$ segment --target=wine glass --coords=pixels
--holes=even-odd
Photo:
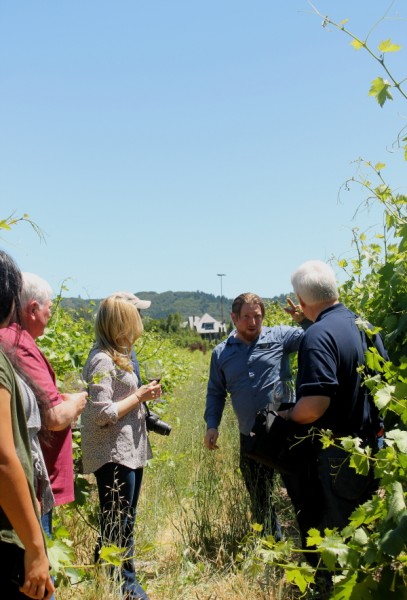
[[[70,371],[65,374],[63,379],[62,388],[63,393],[68,393],[70,394],[79,393],[87,390],[87,384],[84,380],[80,371]],[[81,429],[81,414],[71,423],[71,427],[75,429]]]
[[[145,362],[144,365],[145,374],[148,381],[150,383],[153,381],[160,383],[163,373],[163,365],[161,360],[157,359],[153,359]],[[153,401],[156,402],[161,402],[165,399],[160,396],[160,397]]]

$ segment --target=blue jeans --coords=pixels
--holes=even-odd
[[[52,522],[53,512],[52,508],[49,512],[41,516],[41,521],[42,527],[44,532],[48,538],[52,538]],[[55,595],[53,594],[50,598],[49,600],[55,600]],[[51,578],[54,583],[54,577],[51,577]]]
[[[143,469],[132,469],[116,463],[107,463],[95,472],[98,489],[100,506],[100,534],[95,552],[95,559],[98,559],[102,545],[106,546],[113,544],[126,549],[125,558],[121,566],[121,576],[122,590],[125,597],[143,598],[147,599],[147,595],[141,589],[136,579],[134,564],[134,532],[137,504],[142,483]],[[139,595],[132,595],[136,588]]]

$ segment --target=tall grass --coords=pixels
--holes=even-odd
[[[250,521],[249,499],[238,468],[239,461],[238,452],[239,438],[236,420],[228,403],[226,407],[218,440],[219,450],[210,452],[202,445],[206,427],[203,420],[209,356],[198,352],[193,354],[194,366],[191,376],[168,400],[163,417],[174,427],[169,437],[150,433],[154,457],[146,469],[138,509],[135,537],[137,575],[152,600],[219,600],[292,598],[292,594],[278,571],[267,571],[262,564],[250,559],[251,549],[258,543]],[[91,562],[96,535],[96,530],[79,518],[66,523],[80,564],[88,563],[87,580],[81,584],[60,588],[57,596],[60,600],[79,598],[86,600],[99,598],[103,600],[118,597],[103,578],[96,583],[96,573]],[[285,498],[277,492],[277,502],[281,505],[283,521],[290,523],[291,515]],[[96,494],[89,499],[89,505],[96,504]]]

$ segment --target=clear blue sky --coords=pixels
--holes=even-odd
[[[201,291],[220,294],[220,273],[224,273],[223,294],[230,298],[248,290],[267,297],[290,291],[290,274],[304,259],[352,256],[351,228],[357,225],[364,229],[380,221],[377,213],[363,212],[351,220],[364,195],[358,191],[343,194],[338,204],[338,191],[343,181],[354,174],[357,157],[388,163],[387,176],[392,186],[405,192],[406,165],[400,154],[387,151],[406,121],[407,104],[398,98],[381,108],[368,94],[371,81],[383,72],[363,51],[356,52],[342,33],[324,28],[306,0],[275,2],[268,0],[87,0],[33,1],[0,0],[0,171],[1,191],[0,218],[27,213],[44,231],[47,241],[42,243],[28,225],[20,224],[12,232],[1,234],[0,246],[14,256],[22,270],[35,272],[48,280],[56,292],[66,278],[70,296],[101,298],[119,289],[134,291]],[[320,12],[338,21],[349,17],[348,27],[363,38],[391,4],[380,0],[314,0]],[[400,53],[388,55],[387,61],[398,78],[406,77],[407,8],[401,0],[394,1],[387,19],[371,34],[372,47],[387,37],[404,46]]]

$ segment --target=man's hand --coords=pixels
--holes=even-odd
[[[327,410],[330,404],[330,397],[324,396],[306,396],[300,398],[298,402],[293,407],[288,410],[280,411],[278,413],[283,419],[293,421],[299,424],[310,424],[318,420]]]
[[[212,450],[218,449],[218,447],[216,443],[218,438],[219,434],[218,430],[214,428],[211,428],[207,430],[204,440],[204,443],[207,448],[207,449]]]
[[[79,392],[77,393],[71,393],[61,394],[64,401],[48,410],[46,416],[46,428],[53,431],[59,431],[64,429],[79,417],[85,407],[88,395],[87,392]]]
[[[294,303],[290,297],[287,297],[286,299],[289,306],[285,307],[284,306],[284,311],[291,315],[292,318],[295,322],[300,323],[305,319],[305,316],[302,310],[300,305],[298,305],[294,304]]]

